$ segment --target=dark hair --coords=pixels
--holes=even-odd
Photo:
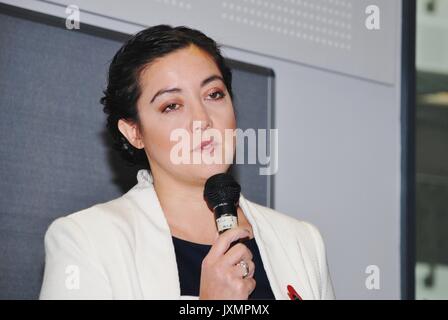
[[[150,169],[147,157],[143,149],[137,149],[122,135],[118,128],[118,121],[123,118],[134,122],[140,125],[137,109],[137,102],[141,93],[139,82],[140,74],[146,66],[156,59],[183,48],[194,45],[208,53],[215,62],[223,77],[229,95],[233,100],[232,85],[232,74],[220,52],[220,45],[200,31],[183,26],[174,27],[165,24],[161,24],[142,30],[130,38],[117,52],[111,62],[108,73],[107,89],[103,91],[104,95],[99,102],[104,106],[103,110],[107,115],[107,128],[113,139],[113,147],[118,150],[123,158],[133,165],[141,165]]]

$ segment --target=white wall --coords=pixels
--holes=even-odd
[[[98,13],[119,20],[130,21],[142,25],[165,23],[192,26],[201,30],[207,30],[207,34],[221,42],[236,48],[258,52],[275,57],[353,75],[386,83],[393,83],[394,71],[393,66],[395,42],[387,33],[395,24],[399,1],[395,0],[357,0],[222,0],[218,1],[202,0],[163,0],[129,1],[125,10],[116,2],[110,1],[72,0],[50,0],[65,7],[74,3],[85,12]],[[380,29],[373,31],[366,27],[366,10],[373,4],[380,9]],[[382,68],[377,68],[375,64],[370,63],[371,59],[381,63]]]
[[[328,256],[337,298],[344,299],[400,299],[400,81],[401,1],[390,1],[383,3],[382,11],[386,11],[388,3],[397,15],[385,32],[395,45],[393,61],[388,61],[388,66],[394,69],[392,80],[390,84],[364,79],[339,72],[332,72],[316,67],[226,45],[223,51],[227,57],[272,68],[276,73],[275,109],[276,126],[279,130],[279,171],[275,178],[275,202],[277,210],[313,223],[318,226],[326,241]],[[134,32],[140,29],[140,25],[85,13],[82,19],[86,22],[124,32]],[[35,1],[16,0],[15,4],[64,17],[64,9],[52,4]],[[367,265],[377,265],[380,269],[380,290],[367,290],[365,284]],[[365,63],[376,64],[376,68],[385,68],[383,63],[372,60]],[[127,11],[124,3],[122,10]]]
[[[398,88],[322,71],[302,65],[285,62],[234,49],[226,49],[224,53],[233,58],[270,67],[276,72],[276,120],[279,131],[279,171],[275,178],[275,203],[278,210],[316,224],[326,240],[329,260],[337,297],[345,299],[396,299],[400,298],[400,160],[400,136],[399,125],[400,113]],[[381,273],[381,290],[367,290],[365,286],[365,270],[368,265],[379,265]]]

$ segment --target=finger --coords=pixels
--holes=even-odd
[[[229,248],[231,243],[239,239],[246,237],[250,235],[249,231],[241,227],[236,227],[228,230],[223,233],[218,237],[216,241],[212,246],[208,254],[212,258],[216,258],[223,255]]]
[[[228,265],[234,265],[242,260],[247,261],[251,260],[253,259],[253,255],[246,245],[242,243],[238,243],[227,251],[224,256],[224,263]]]
[[[254,290],[256,286],[256,281],[255,279],[251,277],[252,278],[243,278],[245,279],[241,280],[245,282],[245,286],[248,293],[247,295],[249,296]]]

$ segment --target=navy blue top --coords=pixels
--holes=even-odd
[[[176,257],[179,275],[181,295],[195,296],[198,297],[200,284],[201,266],[203,260],[208,253],[212,245],[208,245],[195,243],[172,236]],[[249,295],[249,299],[269,299],[274,300],[275,298],[270,286],[261,258],[255,238],[242,240],[242,243],[246,245],[253,255],[253,261],[255,265],[255,272],[253,277],[256,281],[256,286],[253,292]]]

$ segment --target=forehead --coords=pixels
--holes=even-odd
[[[143,70],[140,76],[140,80],[143,85],[155,84],[162,85],[175,85],[184,82],[198,84],[205,78],[213,74],[220,74],[219,69],[213,59],[208,53],[193,45],[189,45],[191,46],[177,50],[165,56],[156,59],[148,66]],[[155,86],[154,90],[158,90]]]

